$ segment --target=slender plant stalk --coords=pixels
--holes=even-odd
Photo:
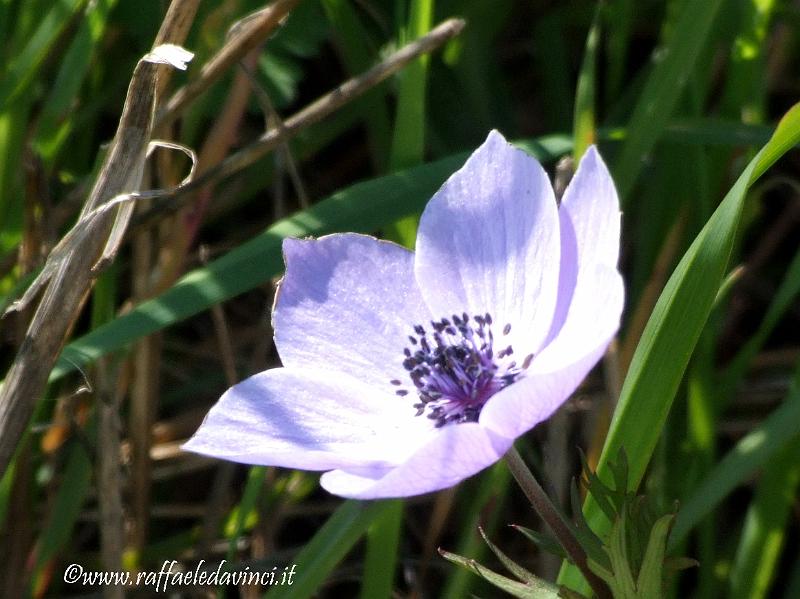
[[[108,571],[118,571],[122,569],[125,544],[124,533],[124,517],[122,497],[122,475],[120,462],[121,426],[119,414],[122,396],[114,381],[113,369],[108,358],[104,358],[98,361],[97,376],[98,374],[97,407],[99,415],[98,430],[97,481],[98,501],[100,515],[101,555],[103,568]],[[123,587],[110,584],[103,592],[104,599],[124,599]]]
[[[167,43],[183,45],[193,24],[200,0],[172,0],[162,22],[153,44],[154,47]],[[172,69],[164,69],[156,81],[156,97],[161,98],[172,80],[173,73]]]
[[[91,222],[92,233],[84,231],[84,238],[79,248],[70,248],[61,261],[54,261],[53,271],[45,292],[32,319],[22,344],[0,390],[0,474],[4,473],[46,384],[51,369],[94,281],[92,267],[100,256],[113,228],[116,216],[115,211],[108,211],[101,214]],[[141,60],[134,72],[114,143],[84,207],[83,214],[93,211],[115,196],[139,187],[138,175],[143,168],[152,125],[152,113],[155,100],[154,85],[160,67]]]
[[[283,121],[282,125],[269,130],[258,139],[201,174],[190,183],[163,196],[170,202],[159,203],[137,217],[134,226],[145,226],[162,218],[164,214],[174,212],[190,201],[192,192],[228,177],[255,163],[269,151],[284,143],[307,127],[318,122],[354,99],[382,82],[422,54],[432,51],[460,33],[465,25],[464,20],[453,18],[441,23],[426,35],[408,44],[362,74],[345,82]]]
[[[225,45],[204,65],[198,78],[176,91],[156,117],[156,127],[165,127],[182,113],[185,107],[211,86],[214,82],[227,73],[232,66],[260,44],[278,27],[293,8],[298,4],[299,0],[278,0],[239,23]]]
[[[531,503],[534,509],[547,525],[573,562],[579,569],[590,585],[597,597],[603,599],[610,599],[611,596],[605,584],[588,567],[586,553],[573,534],[567,522],[546,494],[513,445],[505,456],[505,460],[513,476]]]

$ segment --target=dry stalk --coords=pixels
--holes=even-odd
[[[214,187],[209,185],[196,192],[193,201],[177,214],[174,222],[168,223],[169,233],[164,241],[160,269],[162,273],[153,291],[159,293],[173,285],[183,270],[187,254],[193,243],[214,193]],[[245,75],[240,70],[235,76],[223,107],[205,139],[198,155],[197,173],[203,173],[221,162],[237,141],[240,125],[246,111],[251,92],[251,87]],[[258,57],[258,48],[242,59],[249,65],[255,65]]]
[[[182,113],[185,107],[206,90],[249,52],[261,44],[278,26],[300,0],[278,0],[272,4],[254,14],[243,23],[225,45],[204,65],[198,78],[175,92],[158,115],[156,125],[160,127],[166,126]]]
[[[79,224],[53,250],[42,273],[23,299],[23,305],[30,300],[39,289],[46,287],[19,350],[0,390],[0,475],[4,473],[46,384],[50,372],[97,274],[96,266],[101,258],[109,258],[121,238],[132,202],[122,203],[117,200],[125,192],[135,192],[139,188],[151,134],[155,107],[155,83],[163,68],[149,56],[136,65],[116,135],[93,188],[84,206]],[[111,206],[105,209],[107,201]]]
[[[107,571],[118,571],[122,570],[125,541],[123,507],[121,491],[122,487],[122,477],[120,457],[121,437],[120,409],[122,396],[121,390],[114,383],[111,374],[112,369],[109,358],[104,358],[98,361],[97,368],[98,383],[96,397],[97,401],[98,421],[97,485],[100,523],[102,566]],[[110,585],[104,589],[104,598],[109,599],[121,599],[124,595],[122,587],[117,585]]]
[[[131,456],[131,507],[132,521],[130,543],[133,548],[139,549],[145,545],[150,514],[151,463],[150,459],[151,433],[152,425],[155,418],[160,369],[159,365],[161,356],[160,337],[155,335],[137,342],[133,355],[133,373],[130,394],[129,429],[132,447]],[[156,46],[163,43],[182,44],[185,40],[197,11],[199,0],[173,0],[163,20],[154,42]],[[133,241],[133,286],[136,301],[145,299],[154,292],[149,283],[152,265],[152,231],[142,231],[136,235]],[[172,75],[172,70],[163,72],[156,82],[156,97],[160,98],[167,87]],[[164,126],[156,135],[170,138]]]
[[[6,521],[11,524],[0,535],[0,560],[3,565],[0,574],[0,595],[9,597],[24,596],[30,580],[20,573],[27,572],[26,561],[34,545],[34,517],[29,508],[35,500],[31,493],[33,473],[32,439],[29,435],[23,441],[17,452]],[[50,215],[47,189],[39,162],[30,154],[25,161],[26,170],[25,203],[23,237],[19,248],[17,261],[21,274],[29,273],[41,265],[42,250],[46,242]],[[23,340],[25,332],[24,324],[29,316],[28,311],[23,311],[15,323],[15,341]]]
[[[284,167],[290,178],[301,209],[310,207],[310,201],[299,173],[297,164],[292,154],[288,141],[283,141],[275,157],[275,168],[276,168],[274,201],[276,221],[284,216],[284,204],[281,192],[283,188],[281,181]],[[240,63],[241,71],[249,80],[256,99],[260,106],[265,119],[265,131],[275,128],[279,129],[283,127],[283,120],[273,104],[266,91],[258,82],[253,72],[253,68],[248,64]]]
[[[0,392],[0,472],[4,472],[46,383],[51,368],[94,280],[92,269],[102,251],[111,232],[116,215],[114,211],[106,211],[90,222],[91,234],[84,236],[79,251],[72,251],[57,265],[29,327],[25,338]],[[130,172],[141,171],[152,125],[152,115],[154,104],[154,86],[157,70],[156,65],[146,62],[139,62],[134,73],[114,143],[84,208],[84,213],[94,210],[107,199],[127,191],[134,191],[138,184],[132,185]]]
[[[173,0],[170,5],[160,27],[153,44],[155,47],[166,43],[183,45],[191,27],[199,5],[200,0]],[[171,69],[165,69],[156,82],[156,98],[161,97],[169,83],[173,73]]]
[[[455,18],[444,21],[426,35],[408,44],[364,73],[345,82],[284,121],[281,127],[270,129],[257,140],[226,159],[215,167],[198,176],[194,181],[174,191],[167,202],[162,202],[135,219],[135,226],[146,226],[168,214],[178,210],[189,201],[191,193],[207,185],[215,183],[232,175],[255,163],[264,155],[311,125],[318,122],[382,82],[419,56],[432,51],[461,32],[465,24],[464,20]]]

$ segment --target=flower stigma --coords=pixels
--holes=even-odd
[[[418,323],[413,328],[415,335],[409,335],[410,346],[404,348],[403,366],[408,373],[420,401],[412,406],[417,409],[417,416],[427,412],[427,417],[435,421],[437,428],[453,423],[477,422],[481,410],[490,397],[521,378],[533,359],[533,354],[527,355],[519,366],[513,358],[514,348],[508,343],[495,353],[495,339],[492,330],[492,318],[489,313],[472,316],[464,314],[431,322],[431,332]],[[395,393],[401,397],[409,396],[409,391],[401,387]],[[510,333],[512,324],[506,324],[502,330],[503,338]],[[402,386],[401,380],[393,379],[391,385]]]

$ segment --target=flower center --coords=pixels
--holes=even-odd
[[[470,316],[465,313],[429,323],[432,328],[430,332],[417,323],[413,328],[416,335],[409,336],[410,346],[405,348],[403,365],[410,377],[420,401],[414,405],[418,416],[427,412],[427,417],[436,421],[437,428],[451,423],[476,422],[482,408],[488,399],[523,376],[534,356],[530,353],[519,366],[513,358],[514,351],[510,343],[495,353],[491,314]],[[404,398],[410,392],[401,387],[395,393]],[[510,333],[511,325],[507,323],[502,330],[503,338]],[[394,379],[390,382],[397,387],[402,385],[401,380]]]

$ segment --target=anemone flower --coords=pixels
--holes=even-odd
[[[450,487],[494,463],[510,449],[515,439],[549,417],[567,399],[599,359],[618,329],[625,291],[617,268],[620,233],[618,196],[606,167],[594,147],[587,151],[559,206],[546,173],[538,162],[493,131],[459,171],[453,174],[427,204],[420,221],[415,251],[359,234],[334,234],[315,239],[286,239],[283,244],[286,269],[273,309],[275,341],[283,366],[254,375],[228,390],[211,410],[196,434],[184,446],[186,450],[239,462],[322,471],[321,485],[332,494],[361,499],[410,496]]]

